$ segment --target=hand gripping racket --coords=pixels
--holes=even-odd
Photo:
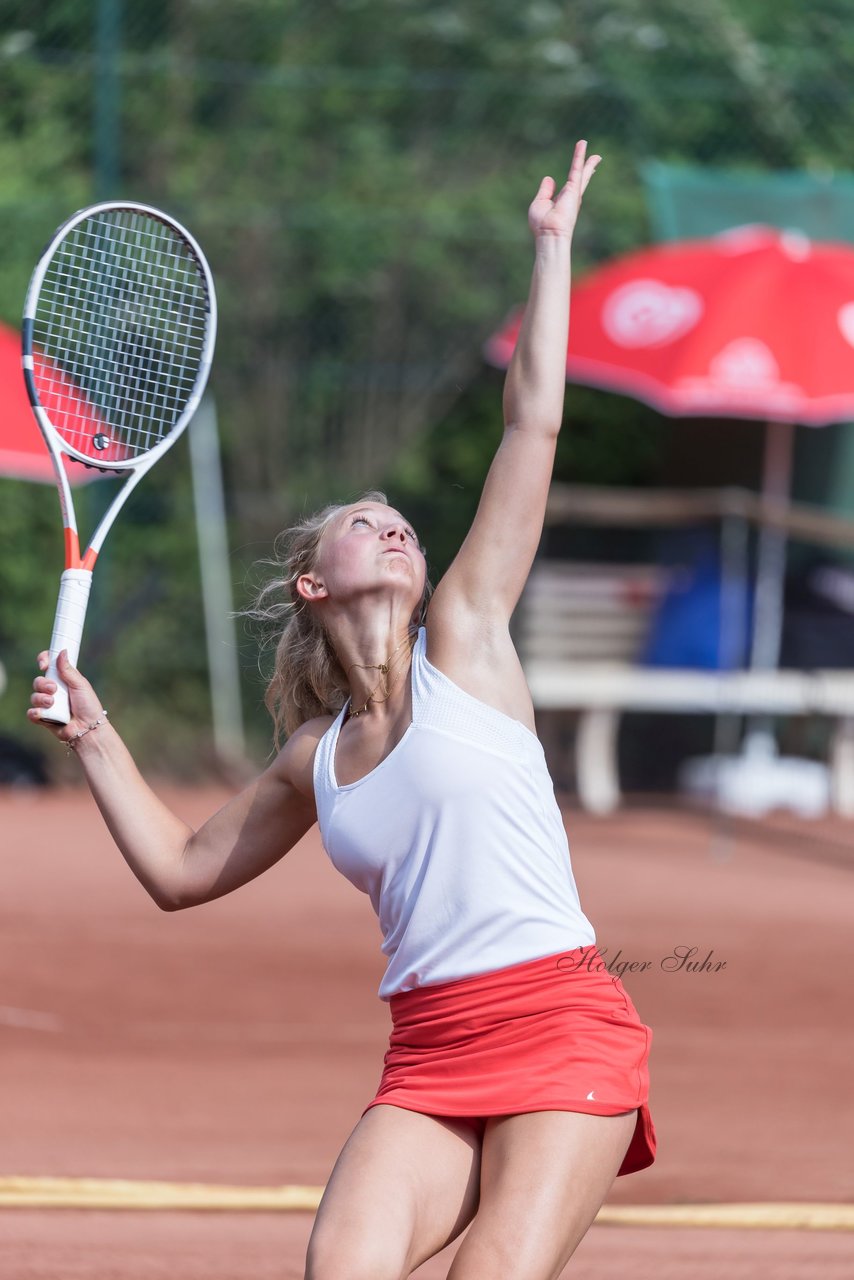
[[[58,229],[36,265],[27,293],[23,325],[23,369],[28,395],[54,464],[65,531],[65,570],[62,574],[46,675],[58,685],[53,705],[41,718],[64,725],[71,717],[67,688],[56,671],[56,657],[65,648],[72,664],[77,663],[95,559],[119,511],[141,478],[177,439],[195,412],[208,378],[216,334],[216,300],[211,273],[199,246],[183,227],[162,212],[138,203],[103,203],[78,211]],[[81,556],[75,514],[63,454],[103,471],[129,474]]]

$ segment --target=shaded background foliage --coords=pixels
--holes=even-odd
[[[17,326],[29,272],[44,241],[69,212],[94,198],[120,196],[162,205],[187,222],[211,257],[222,320],[213,379],[222,433],[237,606],[246,604],[251,563],[267,553],[276,531],[305,509],[379,483],[416,520],[438,578],[464,534],[500,431],[501,378],[482,364],[481,342],[526,291],[531,257],[525,210],[542,173],[560,174],[579,135],[605,156],[576,237],[577,270],[650,238],[639,165],[652,157],[756,170],[799,169],[828,174],[848,167],[854,108],[849,91],[854,41],[851,0],[779,0],[598,0],[425,4],[417,0],[240,0],[53,0],[48,4],[0,0],[0,319]],[[209,766],[207,686],[186,440],[137,491],[110,539],[95,583],[82,660],[143,763],[189,772]],[[41,741],[22,721],[34,653],[49,637],[60,557],[57,514],[48,490],[0,480],[0,536],[13,553],[0,557],[0,654],[10,674],[10,690],[0,702],[0,726]],[[635,403],[572,388],[556,475],[603,482],[648,483],[658,475],[670,425]],[[241,649],[253,750],[260,758],[269,747],[255,637],[244,634]],[[107,503],[106,483],[83,494],[84,525]]]

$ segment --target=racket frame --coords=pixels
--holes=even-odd
[[[25,383],[30,403],[48,447],[56,476],[65,535],[65,569],[79,568],[92,569],[105,539],[121,507],[144,475],[183,432],[198,407],[208,381],[216,338],[217,320],[216,296],[211,271],[199,244],[181,223],[153,206],[127,201],[108,201],[85,207],[68,218],[56,231],[41,255],[32,275],[25,300],[22,335],[22,364]],[[42,284],[50,264],[63,240],[81,222],[107,211],[143,214],[178,232],[190,247],[203,275],[209,304],[209,313],[205,347],[193,390],[178,420],[167,435],[140,458],[112,460],[109,466],[100,466],[89,456],[66,442],[51,421],[39,398],[34,376],[33,335],[35,316]],[[129,471],[133,472],[99,523],[82,558],[80,552],[79,535],[67,471],[61,459],[64,454],[104,473]]]
[[[49,665],[45,675],[58,685],[52,708],[42,710],[41,719],[65,725],[72,719],[68,691],[57,670],[56,659],[65,648],[72,666],[77,662],[94,566],[105,539],[125,501],[142,478],[183,432],[200,404],[209,376],[217,332],[217,309],[215,288],[209,265],[197,241],[178,220],[152,206],[132,201],[104,201],[79,210],[58,227],[43,251],[32,274],[25,301],[22,332],[22,369],[30,404],[49,451],[56,478],[64,530],[65,569],[62,575],[51,642]],[[54,425],[40,401],[35,380],[33,349],[34,326],[41,288],[51,262],[64,239],[78,224],[105,212],[126,212],[142,214],[177,232],[189,246],[204,279],[208,305],[205,343],[192,391],[176,423],[164,438],[142,455],[101,465],[66,441]],[[82,557],[69,477],[62,456],[69,456],[102,473],[131,473],[96,528]]]

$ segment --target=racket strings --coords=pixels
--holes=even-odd
[[[34,375],[41,403],[54,426],[67,443],[102,464],[130,460],[154,447],[177,427],[197,383],[206,347],[210,312],[206,278],[190,245],[172,228],[147,215],[132,210],[115,210],[88,218],[72,230],[59,246],[45,275],[34,316]]]

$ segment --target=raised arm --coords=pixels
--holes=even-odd
[[[113,838],[135,876],[162,910],[176,910],[218,898],[252,879],[277,862],[313,825],[316,815],[310,776],[314,747],[327,723],[309,722],[294,734],[271,766],[195,832],[158,798],[139,772],[125,744],[108,720],[89,732],[87,726],[102,718],[101,704],[88,681],[61,656],[58,671],[69,687],[73,715],[68,727],[48,726],[56,737],[73,743],[88,783]],[[29,718],[38,723],[40,710],[50,705],[56,686],[44,676],[36,677]],[[38,664],[44,669],[47,655],[41,653]]]
[[[545,176],[527,214],[536,249],[530,292],[519,336],[504,384],[504,434],[488,473],[476,515],[459,553],[436,590],[430,609],[433,618],[445,613],[458,619],[466,611],[492,624],[508,622],[524,587],[541,535],[558,434],[562,423],[570,301],[570,259],[572,238],[582,196],[601,158],[597,154],[586,159],[586,142],[580,141],[576,146],[568,179],[556,194],[554,179]]]

